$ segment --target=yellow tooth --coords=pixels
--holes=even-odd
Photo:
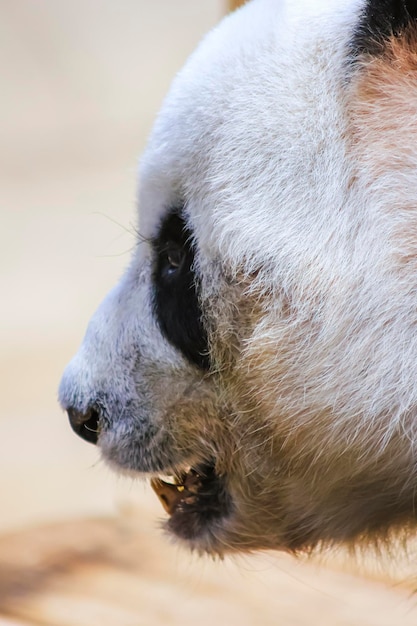
[[[180,485],[178,486],[171,483],[168,483],[158,478],[151,479],[151,486],[158,497],[165,511],[170,515],[172,515],[183,498],[182,492],[184,491],[184,487]]]

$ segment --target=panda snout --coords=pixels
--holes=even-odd
[[[75,433],[90,443],[96,444],[97,442],[100,430],[100,411],[97,406],[93,406],[85,411],[87,412],[82,412],[73,407],[66,408],[70,424]]]

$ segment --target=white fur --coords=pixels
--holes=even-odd
[[[278,529],[252,546],[286,545],[284,518],[288,509],[289,526],[321,527],[314,538],[344,539],[355,533],[343,530],[343,516],[356,518],[362,505],[348,490],[361,481],[370,494],[371,484],[386,486],[387,497],[414,484],[417,401],[417,334],[416,329],[417,275],[411,262],[404,270],[404,256],[411,239],[400,235],[414,225],[417,193],[417,147],[403,132],[401,144],[379,143],[378,110],[361,105],[358,76],[367,66],[349,72],[349,44],[365,0],[255,0],[227,18],[207,36],[173,83],[154,128],[140,166],[139,228],[145,239],[155,237],[166,212],[183,205],[197,247],[196,265],[205,313],[213,326],[212,346],[217,355],[228,343],[238,355],[229,362],[220,358],[215,382],[199,374],[162,336],[152,317],[151,244],[141,243],[125,278],[93,319],[83,348],[65,375],[61,388],[62,405],[84,409],[100,394],[106,398],[109,427],[99,440],[106,459],[122,467],[147,472],[202,456],[205,445],[221,457],[223,444],[216,439],[222,427],[237,460],[230,482],[236,501],[242,496],[241,512],[247,510],[238,471],[248,476],[254,463],[265,468],[264,494],[285,504],[270,511]],[[182,425],[181,419],[194,419],[187,399],[192,396],[197,418],[204,412],[213,416],[199,427]],[[333,496],[346,488],[353,505],[345,514]],[[408,155],[402,173],[395,167],[394,150]],[[380,168],[377,146],[394,154]],[[149,429],[158,431],[148,449],[144,444]],[[397,465],[400,478],[390,480]],[[331,526],[340,514],[337,530]],[[252,450],[260,446],[259,459]]]

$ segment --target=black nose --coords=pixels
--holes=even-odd
[[[67,411],[71,427],[78,435],[87,441],[96,444],[97,442],[100,429],[100,414],[97,408],[90,408],[84,413],[83,413],[71,407],[67,409]]]

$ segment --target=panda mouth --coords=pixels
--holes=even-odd
[[[156,477],[151,480],[151,485],[159,499],[164,509],[169,515],[167,526],[168,530],[180,538],[191,541],[198,539],[206,533],[212,534],[221,521],[231,513],[232,506],[231,499],[226,487],[226,477],[216,473],[214,461],[190,467],[186,470],[167,478]]]

